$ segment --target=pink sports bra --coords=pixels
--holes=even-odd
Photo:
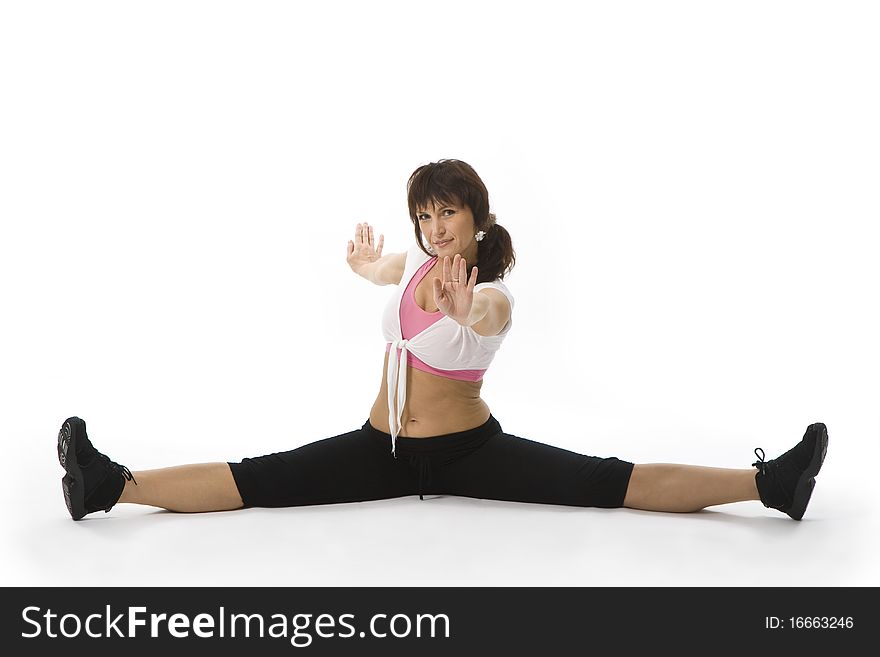
[[[400,322],[402,337],[407,340],[420,333],[443,317],[442,311],[428,312],[419,307],[415,299],[415,289],[436,261],[438,257],[433,257],[425,262],[416,272],[405,289],[400,302]],[[438,369],[427,364],[409,351],[407,357],[408,365],[429,373],[456,380],[476,381],[481,380],[487,369],[471,369],[449,370]],[[385,352],[390,352],[391,343],[387,343]]]

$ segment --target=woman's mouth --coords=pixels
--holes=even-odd
[[[450,238],[449,240],[448,240],[441,242],[435,242],[435,246],[441,247],[446,245],[452,241]]]

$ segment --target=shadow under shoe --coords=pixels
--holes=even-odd
[[[815,486],[815,478],[822,466],[827,451],[828,437],[826,425],[822,423],[815,423],[808,426],[803,438],[799,443],[775,459],[766,462],[763,449],[756,448],[755,453],[759,460],[753,463],[758,470],[755,476],[757,488],[762,502],[766,508],[773,508],[785,513],[795,520],[801,520],[803,516]]]
[[[62,479],[62,487],[66,504],[71,516],[74,520],[79,520],[89,513],[102,510],[107,512],[116,504],[122,493],[126,480],[136,481],[128,468],[113,461],[96,449],[88,438],[85,421],[77,417],[71,417],[64,422],[58,435],[57,448],[59,461],[67,473]]]

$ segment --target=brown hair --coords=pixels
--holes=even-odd
[[[489,212],[488,192],[486,186],[472,167],[463,161],[452,159],[442,159],[419,167],[412,173],[407,184],[408,208],[414,226],[416,241],[420,249],[428,255],[433,256],[425,247],[422,240],[418,217],[418,208],[428,207],[429,203],[465,205],[472,211],[476,231],[486,231],[483,239],[477,242],[478,250],[477,266],[478,270],[477,283],[488,282],[501,278],[514,267],[515,257],[511,236],[506,229],[496,222],[495,214]]]

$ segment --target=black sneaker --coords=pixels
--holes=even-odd
[[[72,518],[77,521],[89,513],[101,510],[107,512],[115,505],[122,493],[127,479],[137,484],[128,468],[112,461],[105,455],[96,450],[88,438],[85,421],[77,417],[70,417],[63,424],[58,435],[57,449],[59,461],[67,474],[61,479],[65,501]]]
[[[761,500],[765,507],[780,510],[796,520],[801,520],[811,496],[815,483],[815,477],[821,468],[827,452],[828,438],[826,425],[821,422],[809,425],[801,441],[791,449],[775,459],[764,462],[764,451],[760,448],[755,448],[755,453],[759,460],[751,464],[759,469],[755,477]]]

